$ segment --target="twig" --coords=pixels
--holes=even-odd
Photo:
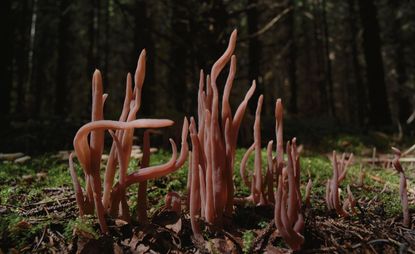
[[[286,15],[291,11],[293,10],[293,7],[288,7],[290,8],[287,8],[276,16],[270,21],[262,28],[256,32],[247,36],[248,37],[242,38],[241,37],[240,41],[245,41],[243,40],[249,39],[260,36],[261,35],[267,31],[273,26]]]
[[[254,243],[248,252],[249,253],[258,253],[262,251],[268,241],[270,236],[273,232],[275,229],[275,223],[274,219],[272,219],[263,233],[256,238]],[[259,247],[257,246],[258,244],[259,246]]]
[[[387,163],[392,162],[392,158],[362,158],[361,160],[362,162],[371,163]],[[410,163],[415,162],[415,157],[409,157],[407,158],[401,158],[400,160],[401,162]]]
[[[42,242],[45,236],[47,230],[47,226],[46,225],[44,229],[41,237],[34,249],[35,250],[37,250],[40,245]]]
[[[403,157],[411,153],[411,152],[415,150],[415,144],[413,145],[408,149],[404,152],[402,154]]]

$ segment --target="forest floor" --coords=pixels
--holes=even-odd
[[[213,233],[205,231],[206,244],[199,246],[192,240],[188,211],[184,204],[180,216],[164,210],[164,196],[170,191],[177,191],[185,202],[187,175],[187,165],[173,174],[149,182],[148,191],[150,225],[127,224],[123,221],[108,219],[111,231],[110,236],[102,236],[99,232],[99,227],[94,217],[79,218],[65,153],[38,156],[22,163],[0,161],[0,253],[62,253],[82,251],[81,253],[119,253],[123,251],[133,253],[191,253],[198,252],[221,253],[225,252],[242,253],[281,253],[290,251],[274,228],[273,207],[237,206],[233,217],[226,228]],[[325,188],[327,179],[331,178],[332,168],[329,158],[330,153],[314,153],[304,149],[301,158],[301,180],[303,193],[309,177],[313,180],[311,199],[311,207],[305,208],[306,224],[304,233],[305,241],[302,252],[307,253],[415,253],[415,229],[402,226],[402,215],[399,194],[399,176],[393,168],[387,168],[380,164],[364,163],[362,158],[371,158],[371,148],[361,146],[355,153],[355,160],[340,188],[344,191],[349,184],[358,204],[357,213],[347,219],[341,218],[327,208],[325,202]],[[415,222],[415,169],[413,164],[403,163],[408,180],[408,189],[412,226]],[[239,173],[239,162],[246,150],[238,149],[236,157],[235,174],[236,197],[249,196],[249,190],[241,184]],[[169,152],[158,151],[151,156],[151,164],[159,164],[169,159]],[[130,207],[135,208],[137,187],[129,188]],[[137,166],[138,160],[132,159],[129,169],[133,171]],[[247,167],[252,170],[253,157]],[[79,165],[77,165],[78,175],[82,175]]]

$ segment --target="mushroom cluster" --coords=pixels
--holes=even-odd
[[[355,209],[356,201],[350,189],[349,184],[347,187],[347,197],[341,206],[340,199],[339,186],[341,182],[345,179],[349,166],[353,159],[353,154],[350,154],[346,160],[346,155],[344,152],[339,162],[335,151],[334,150],[332,156],[333,172],[332,179],[327,180],[326,191],[326,203],[329,210],[333,210],[339,215],[343,217],[349,217],[350,213],[346,210],[349,208],[354,213],[356,213]]]
[[[184,119],[182,135],[182,149],[178,157],[176,143],[170,138],[173,153],[171,159],[165,164],[149,167],[150,150],[149,139],[149,131],[144,131],[143,161],[139,170],[132,173],[127,172],[132,150],[134,128],[154,129],[167,127],[173,125],[173,121],[166,119],[135,119],[140,108],[142,88],[144,82],[146,53],[144,49],[140,55],[134,77],[134,88],[131,74],[127,74],[125,97],[122,112],[118,121],[104,120],[103,108],[108,95],[103,93],[103,89],[101,73],[96,69],[92,81],[92,112],[91,121],[80,128],[74,138],[74,149],[83,171],[85,179],[85,189],[82,189],[73,165],[73,154],[69,159],[70,170],[76,194],[76,199],[80,214],[92,214],[96,212],[102,232],[107,234],[108,228],[105,219],[105,214],[121,218],[127,221],[131,220],[129,208],[127,201],[126,190],[131,184],[140,183],[138,195],[138,219],[146,220],[146,196],[144,195],[146,187],[145,181],[151,179],[163,176],[174,171],[182,166],[187,159],[188,153],[187,135],[188,131],[188,120]],[[113,140],[104,175],[104,184],[103,189],[100,173],[101,161],[104,145],[104,138],[105,130],[109,132]],[[113,183],[118,169],[118,181]]]
[[[198,94],[198,124],[192,116],[190,123],[190,134],[192,145],[192,152],[189,176],[189,205],[192,228],[196,237],[201,238],[198,220],[203,219],[209,224],[218,225],[222,225],[224,217],[231,217],[233,210],[234,187],[233,180],[233,173],[235,154],[239,128],[249,100],[252,96],[256,86],[254,82],[237,109],[234,116],[232,114],[229,99],[236,71],[236,58],[233,54],[235,48],[237,32],[235,29],[231,35],[227,49],[221,57],[216,61],[211,70],[211,74],[206,76],[206,83],[203,70],[200,73],[200,78]],[[230,66],[229,73],[224,88],[221,107],[221,112],[219,112],[219,93],[217,85],[217,78],[228,62],[230,62]]]

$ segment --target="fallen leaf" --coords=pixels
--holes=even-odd
[[[30,229],[32,225],[26,221],[22,220],[23,221],[18,222],[15,226],[20,229]]]
[[[165,227],[171,230],[177,234],[182,230],[182,219],[180,219],[182,218],[178,219],[176,223],[170,224],[165,225]]]

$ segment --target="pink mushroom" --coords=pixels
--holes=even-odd
[[[333,151],[332,159],[333,169],[333,174],[332,179],[327,180],[326,191],[326,203],[329,210],[335,210],[337,214],[343,217],[349,217],[350,215],[346,210],[349,206],[353,213],[355,211],[354,207],[356,203],[349,186],[347,190],[348,192],[348,197],[349,198],[345,199],[343,206],[340,202],[339,186],[341,182],[345,179],[348,167],[353,159],[353,154],[350,154],[349,158],[346,161],[346,154],[342,155],[340,162],[337,161],[336,151]]]
[[[195,234],[199,234],[198,218],[205,219],[209,224],[222,225],[224,217],[228,217],[232,214],[233,208],[233,170],[235,153],[239,128],[249,100],[252,96],[255,89],[255,84],[254,82],[233,116],[230,106],[229,99],[236,71],[236,57],[232,55],[235,49],[237,33],[235,29],[231,35],[228,46],[224,53],[215,63],[212,68],[210,76],[201,71],[200,76],[198,96],[198,127],[195,120],[191,121],[190,130],[193,150],[188,180],[189,196],[188,200],[191,216],[192,228]],[[230,62],[229,72],[224,89],[221,103],[222,107],[221,112],[219,112],[219,93],[217,83],[217,78],[225,65]]]
[[[274,218],[276,226],[283,239],[292,250],[296,251],[301,249],[301,246],[304,242],[304,238],[301,234],[304,227],[304,218],[300,208],[301,200],[301,193],[296,192],[299,187],[294,175],[294,167],[295,161],[293,157],[292,158],[293,148],[290,142],[287,142],[286,152],[287,154],[287,165],[280,174],[277,192],[275,194],[275,213]],[[287,187],[286,180],[288,180],[288,185]]]
[[[92,111],[91,122],[86,124],[79,129],[74,138],[74,146],[76,155],[84,171],[86,184],[85,188],[86,196],[85,198],[74,169],[71,154],[69,162],[70,170],[76,194],[76,199],[81,214],[91,214],[96,210],[102,233],[107,233],[108,229],[105,219],[105,212],[117,217],[121,211],[121,217],[126,220],[130,220],[129,209],[126,197],[126,189],[132,184],[163,176],[181,167],[187,158],[188,150],[187,140],[188,124],[185,118],[182,134],[182,147],[179,158],[177,155],[177,149],[174,141],[170,140],[173,151],[172,159],[165,164],[151,167],[148,166],[148,161],[144,161],[145,166],[137,172],[126,174],[131,154],[134,128],[161,128],[171,126],[174,122],[167,119],[142,119],[136,120],[136,116],[141,104],[141,94],[145,71],[145,59],[146,53],[144,49],[140,55],[134,77],[135,85],[132,89],[132,79],[129,73],[127,77],[125,98],[122,112],[118,121],[104,120],[103,113],[103,108],[107,95],[103,94],[101,74],[98,70],[94,72],[92,84]],[[105,172],[104,183],[104,194],[102,190],[100,172],[101,155],[103,150],[105,129],[109,132],[113,139],[113,143]],[[117,164],[119,168],[119,181],[113,187]],[[142,219],[145,206],[140,208],[139,218]],[[141,193],[145,188],[145,183],[141,187]],[[143,205],[146,201],[146,197],[143,197]],[[144,159],[148,160],[147,153]]]

